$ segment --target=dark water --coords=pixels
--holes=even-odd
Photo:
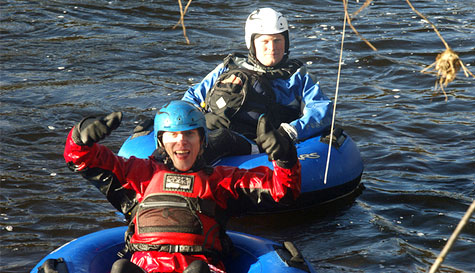
[[[174,1],[24,1],[2,0],[0,6],[0,114],[1,141],[0,156],[0,272],[27,272],[46,254],[72,239],[98,230],[122,225],[114,210],[97,190],[66,168],[62,155],[65,138],[70,128],[84,116],[122,110],[126,116],[123,125],[104,143],[117,151],[139,119],[153,115],[155,109],[171,99],[179,99],[187,88],[201,79],[230,51],[244,51],[243,27],[246,16],[257,7],[271,6],[284,12],[290,20],[292,56],[307,62],[310,70],[317,75],[327,95],[334,98],[342,27],[342,1],[222,1],[193,1],[185,20],[191,45],[186,44],[180,27],[172,29],[179,18],[178,2]],[[425,272],[429,268],[475,196],[475,81],[459,72],[455,81],[447,87],[448,101],[432,91],[435,78],[418,72],[434,61],[436,55],[445,49],[436,34],[402,1],[376,1],[353,21],[359,32],[380,50],[375,53],[349,30],[346,36],[337,111],[338,122],[356,140],[365,162],[365,170],[362,180],[366,188],[362,195],[345,203],[293,215],[284,215],[262,221],[255,219],[236,223],[235,228],[276,240],[292,239],[319,272]],[[475,2],[471,0],[451,1],[434,0],[430,1],[414,1],[414,5],[435,24],[445,39],[471,71],[475,73]],[[443,264],[442,272],[475,272],[475,223],[471,220]],[[349,1],[352,12],[363,4]]]

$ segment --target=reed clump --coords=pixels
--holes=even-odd
[[[475,78],[474,74],[468,70],[456,52],[450,48],[450,47],[439,32],[433,23],[431,22],[413,6],[410,0],[406,0],[407,3],[413,11],[428,23],[429,23],[435,32],[444,44],[446,48],[444,52],[438,54],[434,63],[421,70],[421,73],[430,74],[436,74],[436,79],[434,87],[434,91],[436,92],[440,89],[443,93],[447,102],[448,99],[445,89],[448,84],[455,80],[457,74],[460,70],[461,67],[466,77],[470,77],[471,76]],[[371,4],[372,0],[365,0],[365,3],[355,12],[350,17],[348,13],[347,0],[343,0],[345,16],[348,21],[348,23],[353,30],[370,48],[376,51],[377,49],[368,41],[359,34],[353,26],[351,22],[351,17],[355,17],[360,12]]]
[[[437,79],[436,80],[434,88],[434,91],[437,91],[440,87],[445,97],[445,101],[449,100],[445,91],[445,87],[456,78],[456,75],[462,66],[462,68],[467,78],[470,75],[475,78],[475,76],[468,70],[460,59],[457,53],[452,50],[448,44],[443,38],[433,23],[429,21],[426,17],[417,10],[414,7],[409,0],[405,0],[411,8],[411,9],[423,19],[431,25],[434,30],[447,49],[443,52],[438,54],[436,58],[436,61],[429,66],[421,70],[421,73],[431,73],[436,74]],[[431,67],[433,70],[431,71]]]
[[[462,68],[467,78],[470,75],[475,78],[475,76],[467,69],[463,63],[459,58],[458,54],[456,53],[449,47],[444,52],[437,54],[436,61],[429,66],[420,71],[423,73],[431,73],[436,74],[437,78],[436,83],[435,81],[434,91],[436,91],[440,88],[445,95],[445,99],[447,102],[447,94],[445,91],[445,87],[456,78],[456,75],[462,66]],[[431,67],[434,70],[430,71]]]

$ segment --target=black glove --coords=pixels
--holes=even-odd
[[[265,114],[259,118],[257,128],[257,137],[256,142],[262,150],[266,152],[270,161],[276,161],[278,166],[285,168],[291,168],[295,164],[297,160],[297,156],[296,149],[289,136],[284,129],[280,127],[276,130],[271,123],[269,119]]]
[[[230,122],[227,118],[217,115],[214,113],[210,112],[205,114],[206,124],[207,128],[211,130],[222,128],[229,128]]]
[[[102,118],[89,117],[84,119],[75,126],[72,135],[72,139],[75,143],[79,145],[83,145],[92,146],[92,144],[99,141],[103,139],[108,135],[114,130],[119,127],[122,119],[122,112],[114,112]]]

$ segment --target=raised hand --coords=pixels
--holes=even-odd
[[[122,119],[122,112],[114,112],[102,118],[89,117],[84,119],[76,125],[72,133],[72,138],[75,143],[79,145],[85,145],[90,146],[94,143],[99,141],[103,139],[107,136],[114,130],[119,127]]]

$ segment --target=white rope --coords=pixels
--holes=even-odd
[[[332,119],[330,133],[329,145],[327,157],[326,167],[324,177],[324,184],[326,184],[327,180],[328,171],[329,167],[331,150],[333,138],[334,123],[335,123],[336,110],[338,94],[339,84],[340,80],[340,76],[342,61],[343,49],[345,33],[346,25],[346,11],[345,13],[343,26],[341,44],[338,69],[336,86],[334,102]]]

